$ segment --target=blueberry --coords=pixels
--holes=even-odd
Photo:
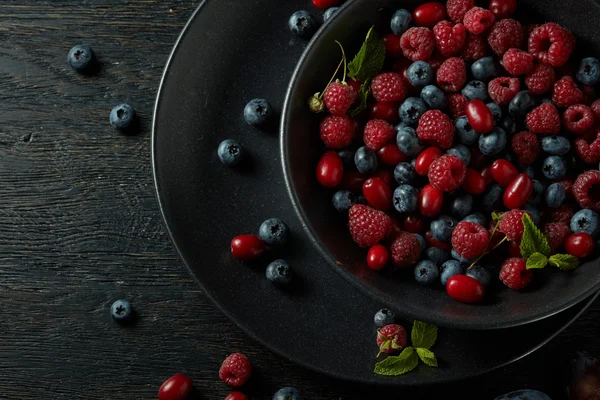
[[[112,109],[109,119],[111,124],[115,129],[124,130],[130,128],[133,124],[135,120],[136,114],[135,110],[130,105],[126,104],[120,104]]]
[[[288,24],[290,30],[293,35],[305,38],[310,38],[316,31],[318,27],[315,18],[307,11],[302,10],[296,12],[291,15],[289,19]]]
[[[359,194],[357,198],[357,204],[368,205],[368,203],[365,198],[362,194]]]
[[[413,234],[417,239],[419,242],[421,250],[421,252],[426,251],[424,250],[428,248],[427,243],[423,236],[419,234]]]
[[[339,150],[338,153],[343,162],[344,170],[348,168],[352,169],[355,168],[354,160],[355,152],[352,150],[345,149],[343,150]]]
[[[548,207],[553,208],[558,208],[562,205],[566,198],[566,193],[565,189],[563,185],[559,183],[554,183],[549,186],[546,191],[545,196],[545,200]]]
[[[244,117],[247,123],[250,125],[256,126],[264,124],[271,115],[273,113],[272,108],[268,101],[265,99],[254,99],[247,103],[244,109]]]
[[[450,259],[450,255],[445,251],[444,250],[437,247],[430,247],[425,250],[425,258],[433,262],[437,265],[440,265],[444,263]]]
[[[338,7],[330,7],[324,12],[323,17],[323,22],[325,22],[330,19],[333,14],[340,8]]]
[[[456,220],[448,216],[441,216],[440,218],[431,222],[430,227],[431,232],[434,239],[441,242],[449,242],[451,239],[452,233],[457,224]]]
[[[267,220],[262,223],[259,229],[259,236],[267,245],[272,246],[279,246],[284,245],[288,241],[289,235],[289,228],[285,222],[277,218],[272,218]]]
[[[540,100],[540,104],[553,104],[553,103],[552,99],[545,97]]]
[[[517,129],[517,125],[515,120],[512,116],[508,115],[501,120],[501,122],[497,125],[501,128],[509,135],[516,133]]]
[[[267,266],[266,273],[266,277],[272,284],[284,286],[289,284],[292,279],[292,275],[291,270],[288,264],[285,260],[279,259],[272,262]]]
[[[463,219],[463,221],[476,223],[482,226],[487,226],[487,221],[484,215],[483,214],[478,212],[467,216]]]
[[[542,170],[543,174],[549,179],[553,180],[560,179],[564,177],[566,173],[566,166],[565,162],[561,157],[555,156],[549,156],[543,161]]]
[[[461,116],[456,120],[455,125],[458,135],[459,140],[462,144],[467,145],[473,145],[479,142],[480,134],[474,131],[470,125],[466,116]]]
[[[433,283],[438,280],[439,274],[439,270],[436,264],[429,260],[423,260],[418,263],[415,267],[414,272],[415,279],[419,284],[429,285]]]
[[[395,35],[400,36],[412,25],[412,13],[405,9],[399,9],[392,15],[390,26],[392,31]]]
[[[489,99],[488,94],[487,86],[484,82],[477,80],[473,80],[468,83],[461,91],[462,95],[468,99],[466,100],[472,100],[477,99],[481,100],[485,102]]]
[[[68,62],[73,69],[77,71],[83,71],[87,69],[95,59],[95,55],[92,49],[89,45],[76,45],[69,51],[68,56]]]
[[[291,387],[285,387],[280,389],[273,395],[272,400],[303,400],[303,398],[299,391],[295,388]]]
[[[403,127],[397,134],[396,141],[397,145],[403,153],[410,157],[418,155],[425,147],[419,140],[414,129],[410,127]]]
[[[532,195],[529,200],[529,203],[536,205],[540,203],[545,193],[546,189],[545,185],[541,182],[538,180],[533,180],[534,185],[534,189]]]
[[[576,74],[576,77],[579,82],[585,85],[589,85],[593,86],[600,82],[600,63],[597,58],[589,57],[583,59],[580,64],[579,70]]]
[[[584,232],[589,234],[595,238],[599,232],[600,228],[600,218],[598,214],[592,210],[588,209],[582,209],[573,215],[570,224],[571,231],[574,233]]]
[[[378,159],[376,153],[369,149],[363,146],[358,149],[355,154],[354,160],[356,167],[361,174],[367,175],[373,173],[377,169],[378,165]]]
[[[463,218],[472,211],[473,203],[473,196],[469,194],[462,194],[453,197],[450,203],[450,212],[452,216],[458,219]]]
[[[534,179],[535,177],[535,169],[530,165],[523,169],[523,173],[524,171],[530,178]]]
[[[333,196],[332,201],[334,208],[339,212],[347,212],[353,205],[357,204],[358,200],[357,195],[349,191],[345,190],[341,190],[336,192]]]
[[[374,321],[377,328],[382,328],[387,325],[395,323],[395,321],[396,317],[394,312],[386,308],[385,308],[378,311],[377,312],[374,317]]]
[[[502,110],[501,108],[498,104],[491,102],[486,104],[486,105],[493,115],[495,124],[498,126],[501,123],[502,119]]]
[[[443,286],[446,286],[447,280],[451,277],[455,275],[459,275],[464,274],[464,268],[461,263],[455,260],[450,260],[442,264],[440,268],[440,279]]]
[[[461,264],[465,265],[469,264],[474,260],[468,259],[463,257],[459,254],[453,249],[452,248],[451,253],[452,258],[453,258],[461,263]]]
[[[514,391],[498,397],[493,400],[553,400],[549,396],[542,392],[534,390],[524,389],[526,390],[522,390]]]
[[[416,172],[414,167],[411,163],[407,162],[401,162],[395,167],[394,172],[394,177],[397,183],[401,185],[402,184],[412,184],[416,178]]]
[[[501,70],[499,65],[492,56],[487,56],[489,57],[484,57],[474,62],[471,67],[471,71],[474,78],[477,80],[486,82],[500,75]]]
[[[471,153],[469,149],[464,145],[460,144],[458,144],[451,148],[446,151],[447,155],[448,154],[454,155],[461,159],[467,166],[470,164],[471,158]]]
[[[242,161],[244,154],[244,150],[242,146],[236,140],[228,139],[221,142],[218,147],[217,153],[220,160],[224,165],[229,166],[234,166],[238,164]]]
[[[407,124],[401,121],[394,126],[394,128],[397,135],[402,129],[409,127]]]
[[[419,98],[414,97],[410,97],[405,100],[400,107],[399,111],[399,115],[402,121],[408,125],[412,126],[416,126],[419,120],[423,114],[427,111],[427,107],[423,100]]]
[[[543,151],[551,155],[564,155],[568,153],[571,149],[571,145],[570,141],[566,138],[562,136],[547,136],[542,139],[542,147]]]
[[[523,206],[523,210],[528,212],[531,214],[531,218],[535,225],[539,225],[540,221],[540,213],[539,211],[534,205],[530,204],[526,204]]]
[[[525,117],[537,104],[536,99],[529,91],[525,90],[519,92],[511,101],[508,106],[509,114],[514,117]]]
[[[423,88],[420,95],[422,100],[426,103],[429,108],[434,109],[445,109],[447,106],[447,99],[445,94],[442,90],[437,87],[433,85],[428,85]]]
[[[393,197],[393,204],[396,210],[401,213],[410,213],[416,211],[418,204],[418,194],[417,190],[413,187],[405,184],[401,185],[394,190]]]
[[[414,86],[419,87],[423,87],[431,83],[434,74],[431,66],[427,62],[423,61],[416,61],[410,65],[407,71],[407,77],[410,83]]]
[[[471,277],[475,279],[480,282],[483,286],[487,287],[491,283],[492,277],[492,273],[487,269],[483,267],[479,266],[475,266],[467,270],[466,275]]]
[[[135,314],[134,310],[131,305],[127,300],[117,300],[112,304],[111,309],[111,315],[114,320],[118,322],[128,322],[134,319]]]
[[[507,141],[507,136],[504,130],[496,127],[492,132],[486,135],[481,135],[479,138],[479,149],[484,155],[491,156],[495,155],[499,153],[505,148]]]
[[[484,209],[488,211],[492,211],[499,208],[500,204],[504,191],[502,187],[494,183],[485,193],[482,202]]]

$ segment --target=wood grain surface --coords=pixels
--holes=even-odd
[[[488,399],[509,390],[526,387],[544,389],[560,400],[561,386],[556,378],[560,370],[559,355],[583,348],[599,355],[598,326],[600,302],[549,346],[519,362],[481,378],[438,387],[398,390],[377,389],[332,380],[295,366],[251,341],[204,297],[179,260],[164,229],[154,193],[150,160],[150,125],[155,97],[164,65],[177,36],[199,1],[185,0],[1,0],[0,5],[0,399],[153,399],[162,381],[176,372],[188,373],[194,380],[197,399],[223,399],[230,390],[216,376],[221,360],[232,351],[242,351],[252,359],[257,371],[247,391],[252,399],[269,399],[278,386],[291,385],[299,387],[307,399],[442,399],[455,392],[465,399]],[[113,105],[128,101],[138,110],[142,123],[140,135],[122,136],[109,128],[108,115]],[[95,76],[76,75],[65,62],[68,50],[77,43],[90,43],[102,64]],[[129,298],[141,317],[135,327],[121,328],[111,320],[108,307],[116,298]]]

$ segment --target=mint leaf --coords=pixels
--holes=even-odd
[[[566,271],[570,271],[576,269],[579,264],[579,259],[571,255],[565,254],[555,254],[549,258],[549,263],[553,266],[557,267],[562,270]]]
[[[419,359],[413,347],[408,347],[403,350],[401,354],[397,356],[389,356],[375,365],[374,372],[379,375],[394,376],[401,375],[411,371],[418,365]]]
[[[355,117],[366,109],[367,105],[367,101],[369,96],[371,92],[370,88],[372,79],[366,79],[362,84],[358,96],[358,103],[351,109],[350,109],[348,113],[350,117]]]
[[[432,367],[436,367],[438,366],[437,359],[434,353],[431,351],[427,349],[423,348],[416,348],[416,351],[420,359],[427,365]]]
[[[541,269],[545,267],[547,265],[548,261],[547,257],[541,253],[535,252],[527,259],[526,264],[526,268],[529,269]]]
[[[423,322],[415,320],[413,326],[411,333],[411,339],[413,347],[421,348],[430,349],[433,345],[437,339],[438,330],[437,326]]]
[[[385,59],[385,54],[386,50],[384,41],[380,39],[375,31],[373,26],[369,31],[361,48],[352,61],[348,65],[348,76],[362,82],[375,77],[380,71],[383,66]]]
[[[524,227],[524,231],[520,247],[521,253],[522,256],[527,259],[533,254],[537,252],[547,257],[550,255],[551,250],[546,237],[535,225],[528,214],[523,214],[522,220]]]

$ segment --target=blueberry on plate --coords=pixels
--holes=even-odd
[[[346,170],[346,168],[354,169],[355,167],[354,161],[355,151],[347,149],[343,149],[338,151],[338,155],[339,155],[343,162],[344,170]]]
[[[358,149],[355,154],[354,159],[355,165],[358,170],[361,174],[367,175],[375,172],[378,166],[378,160],[377,156],[375,152],[363,146]]]
[[[438,241],[445,243],[451,241],[452,233],[458,222],[453,218],[443,215],[438,219],[431,222],[430,227],[431,233],[434,239]]]
[[[401,185],[406,184],[412,185],[417,175],[414,167],[411,163],[407,162],[401,162],[395,167],[394,172],[394,177],[397,183]]]
[[[323,22],[325,22],[330,19],[333,14],[340,8],[338,7],[330,7],[324,12],[323,17]]]
[[[533,205],[528,203],[523,206],[523,210],[528,212],[531,214],[531,218],[535,225],[539,225],[541,216],[539,210]]]
[[[545,193],[546,189],[546,188],[543,183],[538,180],[535,179],[533,180],[534,186],[533,192],[529,200],[529,203],[536,205],[540,203]]]
[[[443,286],[446,286],[447,280],[451,277],[455,275],[464,274],[464,268],[459,261],[453,260],[449,260],[442,264],[440,268],[440,279]]]
[[[471,158],[471,153],[469,149],[464,145],[460,144],[458,144],[453,147],[447,150],[446,153],[449,154],[454,155],[461,159],[467,166],[470,164]]]
[[[290,387],[285,387],[280,389],[273,395],[272,400],[303,400],[303,398],[301,394],[296,388]]]
[[[482,202],[483,207],[487,211],[492,211],[499,208],[500,204],[504,191],[500,185],[494,184],[485,192]]]
[[[565,162],[561,157],[557,156],[549,156],[543,161],[542,168],[543,173],[547,178],[551,180],[555,180],[560,179],[564,177],[566,173],[566,166]]]
[[[244,118],[249,125],[258,126],[264,124],[273,113],[272,107],[266,99],[253,99],[247,103],[244,109]]]
[[[490,111],[491,111],[494,118],[494,121],[497,126],[501,123],[503,114],[500,105],[497,104],[493,102],[491,102],[486,104],[486,105]]]
[[[377,312],[374,317],[374,322],[377,328],[382,328],[387,325],[395,323],[396,318],[395,314],[392,310],[385,308],[378,311]]]
[[[421,250],[421,252],[426,251],[424,250],[428,248],[427,243],[425,239],[422,235],[414,233],[413,236],[415,236],[419,242]]]
[[[450,259],[450,255],[444,250],[437,247],[430,247],[425,250],[425,258],[435,263],[436,265],[440,265],[444,263]]]
[[[418,204],[418,200],[419,194],[415,188],[406,184],[398,186],[394,191],[393,196],[393,203],[394,207],[398,212],[403,213],[410,213],[416,211]]]
[[[459,219],[463,218],[468,215],[471,211],[473,206],[473,196],[469,194],[465,193],[454,196],[451,200],[449,208],[452,216]]]
[[[272,262],[267,266],[266,273],[266,278],[271,282],[276,285],[284,286],[289,284],[291,282],[292,276],[291,270],[288,264],[285,260],[279,259]]]
[[[524,390],[519,390],[508,393],[498,397],[493,400],[553,400],[549,396],[542,392],[535,390],[526,389]]]
[[[285,222],[277,218],[272,218],[267,220],[262,223],[259,229],[259,236],[267,245],[272,246],[279,246],[283,245],[288,242],[289,234],[289,228]]]
[[[134,319],[134,310],[131,305],[127,300],[117,300],[112,304],[111,309],[111,315],[114,320],[118,322],[128,322]]]
[[[467,98],[467,100],[472,100],[477,99],[481,100],[485,102],[489,99],[487,85],[483,82],[478,80],[474,80],[467,83],[467,85],[463,88],[461,92],[463,96]]]
[[[585,232],[589,234],[595,238],[599,232],[600,226],[600,218],[598,214],[592,210],[588,209],[582,209],[573,215],[570,224],[570,228],[573,233]]]
[[[244,150],[240,143],[232,139],[228,139],[221,142],[218,147],[217,153],[220,160],[224,165],[229,166],[233,166],[237,165],[243,160]]]
[[[481,81],[486,82],[500,75],[501,70],[499,64],[495,60],[494,56],[487,56],[489,57],[484,57],[474,62],[471,66],[471,70],[473,77],[477,80]]]
[[[433,85],[428,85],[423,88],[420,95],[421,99],[425,102],[430,109],[445,109],[447,106],[447,99],[445,94],[442,90],[437,87]]]
[[[600,63],[597,58],[589,57],[583,59],[580,64],[578,71],[576,74],[576,78],[581,84],[593,86],[600,82]]]
[[[135,120],[136,114],[135,110],[128,104],[120,104],[113,108],[111,112],[109,117],[110,123],[115,129],[124,130],[130,128],[133,124]]]
[[[530,165],[526,167],[524,167],[522,172],[525,172],[530,178],[534,179],[535,177],[535,169]]]
[[[420,141],[417,136],[414,128],[408,127],[404,127],[399,130],[396,137],[396,141],[397,145],[402,152],[408,156],[411,157],[418,155],[425,147]]]
[[[508,115],[502,119],[498,125],[501,128],[508,134],[511,135],[517,132],[517,125],[515,120],[512,116]]]
[[[536,98],[529,91],[525,90],[519,92],[511,101],[508,106],[509,114],[514,117],[525,117],[532,109],[536,107],[537,103]]]
[[[477,223],[478,224],[485,227],[487,225],[487,221],[484,215],[483,214],[478,212],[478,213],[471,214],[465,217],[462,221],[469,222]]]
[[[545,198],[546,204],[551,208],[559,208],[564,202],[566,198],[566,193],[565,189],[563,185],[559,183],[553,183],[546,189]]]
[[[467,145],[473,145],[479,142],[480,134],[474,131],[470,124],[469,124],[467,116],[461,116],[455,121],[455,125],[460,143]]]
[[[415,267],[414,272],[415,279],[419,284],[429,285],[435,282],[439,277],[439,270],[436,264],[429,260],[423,260],[418,263]]]
[[[481,135],[479,138],[479,148],[482,153],[487,156],[492,156],[497,154],[501,152],[505,148],[507,141],[507,135],[503,129],[495,127],[492,132],[486,135]]]
[[[413,86],[418,87],[423,87],[431,83],[434,73],[432,68],[428,62],[422,61],[416,61],[410,65],[407,71],[407,77],[409,81]]]
[[[408,125],[412,126],[416,126],[419,120],[423,114],[427,111],[427,107],[423,100],[419,98],[414,97],[410,97],[404,101],[400,107],[399,111],[399,115],[402,121]]]
[[[332,198],[332,203],[335,209],[339,212],[348,212],[350,208],[358,202],[358,198],[357,195],[347,190],[340,190],[335,193]]]
[[[301,10],[292,14],[289,19],[288,24],[290,30],[293,35],[305,38],[310,38],[316,31],[318,27],[315,19],[308,11]]]
[[[481,266],[475,266],[467,270],[466,275],[471,277],[475,279],[480,282],[483,286],[487,287],[491,283],[492,279],[492,273],[487,269]]]
[[[398,9],[393,15],[391,19],[390,26],[391,30],[395,35],[400,36],[412,25],[412,13],[405,9]]]
[[[562,136],[547,136],[542,139],[542,147],[543,151],[551,155],[564,155],[568,153],[571,149],[571,145],[570,141],[566,138]]]
[[[95,59],[95,55],[92,49],[89,45],[76,45],[69,51],[68,56],[68,63],[74,70],[79,71],[84,71],[92,64]]]

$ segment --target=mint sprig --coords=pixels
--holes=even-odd
[[[374,373],[387,376],[395,376],[404,374],[411,371],[417,367],[419,360],[418,356],[413,347],[407,347],[397,356],[390,356],[375,365]]]
[[[356,105],[350,109],[348,113],[350,117],[355,117],[365,110],[367,108],[367,104],[368,98],[371,92],[370,88],[372,79],[368,79],[362,83],[360,90],[358,94],[358,99]]]
[[[526,268],[529,269],[540,269],[544,268],[547,264],[548,262],[548,258],[544,255],[540,253],[536,252],[535,251],[526,261]]]
[[[438,332],[437,326],[423,322],[414,320],[413,327],[411,333],[411,340],[414,347],[429,349],[433,346],[437,338]]]
[[[368,32],[366,37],[359,51],[354,58],[348,65],[348,76],[358,81],[364,82],[373,78],[377,75],[383,66],[385,59],[385,52],[386,50],[384,41],[378,37],[373,25]]]
[[[577,268],[579,264],[579,260],[578,258],[568,254],[556,254],[552,256],[548,259],[550,265],[554,266],[560,269],[565,271],[569,271],[573,270]]]

